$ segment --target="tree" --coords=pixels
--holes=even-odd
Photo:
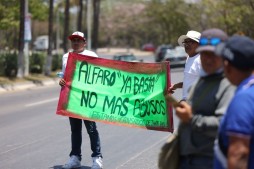
[[[254,11],[252,6],[254,1],[252,0],[245,0],[241,1],[237,0],[203,0],[198,3],[190,4],[185,7],[183,14],[185,13],[186,18],[188,18],[189,24],[191,27],[200,29],[200,31],[209,28],[214,27],[222,29],[230,35],[237,33],[244,33],[245,35],[253,37],[254,33],[253,29],[249,29],[250,27],[254,27],[254,21],[248,18],[254,18]],[[188,13],[184,12],[188,10]]]
[[[153,29],[157,30],[156,35],[157,33],[157,38],[160,43],[167,43],[176,44],[178,38],[180,34],[186,33],[189,28],[189,25],[187,21],[188,19],[181,13],[181,9],[184,4],[185,3],[181,0],[172,0],[170,1],[161,2],[159,1],[153,1],[149,3],[146,9],[146,16],[151,19],[149,19],[150,25],[149,29]]]
[[[65,3],[65,15],[64,24],[64,28],[63,43],[63,47],[65,54],[68,50],[68,46],[67,45],[68,43],[67,38],[69,34],[69,12],[70,4],[69,0],[66,0]]]
[[[52,52],[53,36],[53,10],[54,10],[53,6],[54,0],[50,0],[49,3],[49,16],[48,20],[49,24],[48,29],[48,43],[47,58],[45,68],[45,75],[49,76],[51,72],[52,62]]]
[[[19,46],[18,63],[18,68],[17,77],[19,78],[23,78],[24,76],[24,29],[25,13],[25,0],[20,0],[20,18],[19,35]]]
[[[77,29],[78,31],[82,31],[82,20],[83,6],[83,0],[79,0],[79,10],[78,14]]]
[[[98,47],[98,36],[99,24],[100,8],[100,0],[93,0],[93,25],[92,40],[92,49],[96,50]]]

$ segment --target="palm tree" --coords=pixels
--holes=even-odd
[[[67,38],[69,34],[69,12],[70,4],[69,0],[64,1],[66,2],[65,5],[65,17],[64,22],[65,20],[64,24],[64,28],[63,43],[63,48],[65,53],[68,51],[67,42],[68,44],[67,39]]]
[[[48,42],[47,59],[45,69],[45,75],[49,76],[51,72],[52,62],[52,53],[53,31],[53,6],[54,0],[50,0],[49,3],[50,3],[49,6],[49,16],[48,20],[49,24],[48,31]]]
[[[23,78],[24,76],[24,29],[25,23],[24,25],[25,19],[25,0],[20,0],[20,19],[19,36],[19,46],[18,63],[18,68],[17,77],[19,78]]]
[[[83,0],[79,0],[79,11],[78,15],[77,28],[78,31],[82,31],[82,20],[83,6]]]
[[[93,0],[93,12],[94,10],[93,17],[93,25],[92,40],[92,49],[96,50],[98,47],[98,35],[99,23],[100,7],[100,0]]]

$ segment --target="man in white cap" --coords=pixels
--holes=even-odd
[[[178,40],[178,44],[181,46],[184,46],[185,50],[188,55],[188,57],[185,64],[184,75],[184,77],[183,82],[175,83],[177,84],[172,84],[170,88],[169,89],[169,93],[174,93],[174,89],[175,90],[179,88],[183,88],[182,100],[187,100],[188,90],[193,83],[194,82],[197,80],[198,80],[200,74],[201,68],[200,57],[199,53],[196,52],[196,50],[199,45],[200,33],[196,31],[190,30],[192,31],[188,31],[186,35],[181,35]]]
[[[66,169],[77,168],[81,167],[81,155],[82,133],[82,120],[70,117],[69,118],[71,129],[71,137],[72,149],[70,153],[70,158],[69,160],[62,168]],[[96,123],[93,121],[83,120],[88,134],[89,134],[91,145],[91,149],[93,152],[91,156],[93,160],[93,164],[91,168],[92,169],[100,169],[103,167],[102,162],[102,158],[100,142],[99,134],[97,130]],[[91,51],[85,49],[86,45],[86,38],[85,38],[83,33],[81,32],[75,32],[67,38],[71,41],[71,45],[73,50],[72,52],[87,56],[98,57],[97,54]],[[62,70],[63,74],[64,74],[67,63],[69,52],[65,54],[64,53],[62,60]],[[63,78],[59,80],[59,85],[63,87],[66,83],[64,79]]]

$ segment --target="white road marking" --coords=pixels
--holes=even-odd
[[[119,166],[115,168],[118,169],[122,167],[128,163],[133,160],[147,151],[152,148],[164,141],[165,143],[165,140],[170,136],[165,136],[165,137],[159,140],[153,144],[149,147],[147,148],[135,155],[131,158]]]
[[[37,102],[36,102],[29,104],[25,105],[25,107],[30,107],[42,104],[45,104],[46,103],[55,101],[59,99],[58,97],[50,99],[49,99]]]
[[[34,141],[23,144],[18,145],[14,148],[4,151],[5,152],[0,152],[0,155],[2,155],[10,152],[13,151],[20,149],[24,147],[25,147],[29,146],[38,142],[42,142],[41,141],[46,139],[49,137],[43,137],[43,138],[35,140]]]

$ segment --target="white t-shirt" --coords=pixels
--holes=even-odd
[[[69,53],[69,52],[65,54],[64,54],[62,58],[62,69],[63,75],[65,73],[65,69],[67,64]],[[97,57],[99,56],[95,53],[96,52],[90,51],[85,49],[84,51],[79,53],[79,54],[88,56]]]
[[[200,58],[200,54],[198,54],[192,57],[188,57],[186,61],[184,72],[183,87],[183,94],[182,99],[186,100],[188,95],[188,91],[192,84],[199,79],[201,70],[202,68]]]

